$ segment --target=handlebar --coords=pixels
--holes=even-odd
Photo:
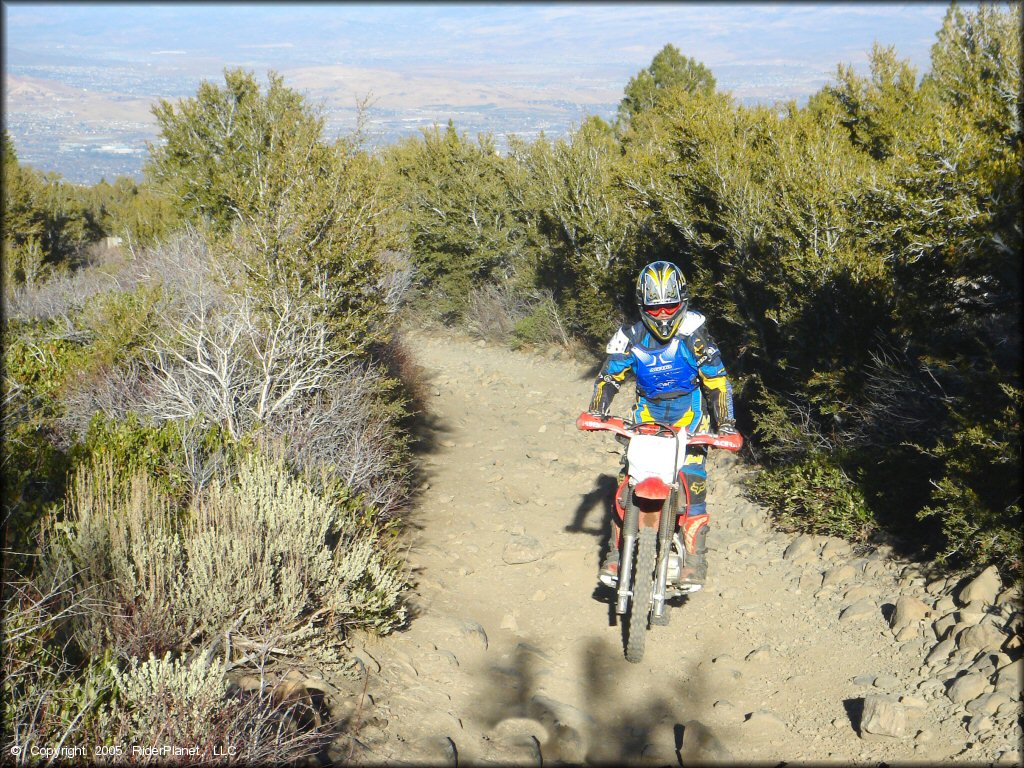
[[[631,423],[617,417],[603,417],[584,411],[576,420],[576,427],[583,431],[608,431],[629,438],[636,434],[646,434],[651,435],[663,433],[667,430],[677,433],[681,430],[673,426],[657,422],[647,422]],[[743,444],[743,437],[738,433],[720,435],[708,433],[696,433],[685,437],[687,445],[706,445],[734,452],[739,451]]]

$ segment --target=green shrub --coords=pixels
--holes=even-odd
[[[938,562],[976,567],[995,564],[1006,578],[1019,582],[1024,578],[1021,554],[1023,546],[1020,469],[1021,433],[1020,412],[1024,391],[1001,384],[1002,397],[989,399],[989,405],[1002,405],[990,419],[972,421],[976,416],[957,415],[960,427],[949,440],[940,441],[936,448],[926,452],[942,461],[943,475],[934,485],[932,503],[917,513],[920,519],[939,519],[946,542],[937,557]]]
[[[770,468],[760,472],[749,488],[750,498],[767,506],[781,530],[837,536],[857,541],[864,541],[875,528],[874,519],[858,486],[839,468],[830,462],[825,455],[813,455],[797,463]]]
[[[544,346],[552,344],[568,344],[570,340],[566,332],[566,328],[560,312],[556,304],[550,295],[542,296],[535,300],[529,313],[515,324],[513,331],[513,347],[530,346]]]
[[[119,482],[126,482],[135,473],[144,473],[160,492],[169,495],[177,504],[185,504],[203,487],[216,467],[232,460],[249,447],[249,441],[234,441],[217,425],[201,425],[192,420],[153,422],[143,422],[136,413],[129,412],[124,420],[114,420],[97,413],[92,419],[81,443],[72,448],[71,457],[75,467],[108,457],[117,470]]]

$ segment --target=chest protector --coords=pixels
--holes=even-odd
[[[636,361],[635,373],[638,388],[643,397],[653,398],[669,395],[690,394],[699,384],[697,359],[681,336],[675,336],[665,345],[656,345],[650,348],[636,343],[630,351]]]

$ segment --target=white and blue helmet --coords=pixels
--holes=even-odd
[[[689,297],[689,290],[681,270],[674,264],[664,261],[658,261],[647,265],[641,271],[636,282],[636,299],[642,321],[655,337],[662,341],[667,341],[675,334],[687,312]]]

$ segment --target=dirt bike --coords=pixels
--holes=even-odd
[[[611,431],[626,447],[626,473],[615,494],[615,511],[621,522],[621,542],[615,612],[621,616],[627,615],[625,654],[627,660],[636,663],[643,659],[647,625],[668,625],[669,599],[694,591],[701,587],[675,583],[685,564],[685,551],[679,533],[685,514],[663,514],[677,509],[678,495],[686,490],[680,475],[688,446],[707,445],[736,452],[744,442],[739,434],[718,435],[705,433],[691,435],[664,422],[629,423],[619,418],[583,413],[577,419],[577,428],[586,431]]]

